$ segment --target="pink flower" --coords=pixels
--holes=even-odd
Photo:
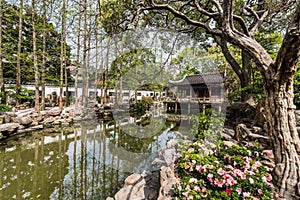
[[[199,192],[200,192],[200,187],[196,185],[194,188],[194,191]]]
[[[232,165],[227,165],[226,168],[232,170],[234,170],[234,167],[230,166]]]
[[[238,194],[241,194],[242,190],[241,188],[237,188],[236,191]]]
[[[270,188],[274,188],[274,185],[272,183],[266,182],[266,183]]]
[[[195,178],[190,178],[189,183],[193,183],[198,184],[198,180]]]
[[[191,164],[193,167],[196,163],[196,161],[194,160],[192,160]]]
[[[225,192],[229,195],[233,192],[229,189],[227,188],[226,188]]]
[[[225,174],[227,172],[221,168],[220,167],[217,171],[217,173],[221,176]]]
[[[206,188],[204,187],[201,188],[202,193],[206,193]]]
[[[212,182],[213,174],[209,173],[207,176],[208,180],[211,182]]]
[[[193,200],[193,196],[188,196],[187,200]]]
[[[234,176],[236,177],[237,176],[241,177],[241,179],[245,180],[246,179],[246,175],[239,169],[234,169]]]
[[[266,181],[267,179],[267,181],[271,181],[272,179],[272,178],[271,174],[267,173]]]
[[[261,195],[263,192],[261,189],[258,189],[258,193]]]
[[[191,189],[190,185],[187,185],[185,189],[188,191],[192,190]]]
[[[187,191],[188,192],[183,192],[182,195],[186,197],[188,196],[189,192]]]
[[[202,165],[197,165],[196,168],[197,171],[201,173],[203,170],[203,169]]]
[[[250,194],[251,196],[250,192],[243,192],[243,197],[246,198],[250,198]]]
[[[249,178],[249,180],[250,184],[254,184],[254,180],[251,178]]]
[[[234,179],[231,175],[227,174],[226,173],[223,177],[224,180],[226,180],[225,183],[226,186],[231,186],[238,183],[236,182],[238,181],[234,180]]]
[[[189,155],[185,155],[185,159],[188,160],[189,160]]]
[[[218,186],[218,187],[222,187],[225,181],[224,179],[219,180],[217,177],[214,181],[214,184]]]
[[[189,169],[191,167],[189,165],[185,163],[185,167],[184,165],[185,169]]]
[[[251,147],[254,147],[254,144],[251,142],[250,142],[247,144]]]
[[[188,150],[188,152],[193,153],[194,152],[194,148],[190,147]]]

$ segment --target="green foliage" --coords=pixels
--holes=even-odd
[[[294,102],[297,107],[298,110],[300,107],[300,67],[298,66],[297,70],[294,77]]]
[[[237,101],[241,99],[241,96],[243,92],[246,92],[252,95],[255,101],[258,101],[264,98],[264,87],[263,83],[264,81],[262,76],[260,72],[259,71],[255,71],[253,77],[254,75],[253,80],[250,86],[234,90],[234,91],[229,94],[229,99],[230,97],[231,101]]]
[[[7,88],[10,89],[12,92],[8,95],[11,95],[9,96],[15,99],[18,99],[20,104],[27,102],[32,102],[34,98],[35,92],[34,90],[30,90],[26,88],[22,87],[15,86],[11,88]],[[19,94],[16,93],[17,90],[19,90]]]
[[[221,132],[224,123],[223,118],[216,112],[211,109],[206,109],[205,112],[200,113],[198,116],[196,115],[191,116],[192,124],[193,122],[192,132],[194,135],[194,140],[197,141],[209,140],[210,141],[217,141],[217,139],[220,135],[220,130]]]
[[[6,112],[11,111],[11,108],[5,104],[0,104],[0,112]]]
[[[36,12],[35,17],[37,32],[36,31],[37,38],[38,62],[42,64],[42,58],[46,55],[46,73],[45,77],[46,81],[59,83],[60,61],[60,43],[61,35],[54,28],[53,24],[47,23],[44,29],[42,16],[37,13]],[[16,79],[16,72],[18,36],[19,7],[8,3],[4,3],[3,8],[4,15],[3,22],[3,33],[2,37],[3,47],[2,51],[4,60],[3,65],[4,70],[3,71],[5,79]],[[20,59],[21,67],[21,78],[22,82],[25,82],[34,80],[33,57],[32,28],[32,16],[31,18],[32,10],[28,5],[24,6],[23,21],[23,33],[21,51]],[[42,48],[43,43],[42,39],[42,35],[45,35],[46,39],[46,54],[43,56]],[[67,62],[69,63],[70,52],[71,48],[67,45],[67,53],[68,57]],[[45,34],[43,32],[46,27]]]
[[[235,145],[228,147],[219,142],[219,148],[212,154],[203,155],[203,149],[207,148],[205,145],[199,142],[195,142],[188,147],[187,150],[183,151],[183,155],[178,164],[178,171],[179,177],[175,186],[175,194],[173,199],[183,200],[192,199],[226,199],[230,200],[233,199],[237,200],[248,199],[263,199],[265,200],[272,199],[274,188],[272,181],[272,177],[267,168],[259,161],[262,156],[262,151],[258,148],[258,144],[249,143],[246,147]]]
[[[149,110],[150,106],[153,105],[154,101],[153,101],[152,97],[142,97],[142,100],[141,101],[137,103],[137,112],[140,116],[141,115],[145,114],[146,110]]]

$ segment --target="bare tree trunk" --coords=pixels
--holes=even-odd
[[[3,97],[2,99],[1,97],[1,103],[4,104],[6,103],[5,92],[4,83],[3,74],[3,70],[2,53],[2,26],[3,10],[3,4],[2,0],[0,0],[0,37],[1,35],[0,40],[0,92],[2,93]]]
[[[39,72],[38,65],[37,50],[36,33],[35,16],[35,2],[36,1],[32,0],[32,19],[33,37],[33,55],[34,63],[35,81],[35,110],[39,112],[40,111],[39,98]]]
[[[107,100],[107,85],[108,73],[109,63],[109,59],[110,45],[111,39],[109,38],[107,42],[106,60],[106,70],[105,68],[103,75],[104,83],[103,94],[104,92],[103,96],[103,100],[102,104],[104,104],[108,103]]]
[[[82,99],[82,103],[84,107],[87,107],[87,90],[88,86],[87,81],[87,62],[87,0],[84,0],[83,4],[84,10],[84,22],[83,39],[83,75],[82,73],[83,80]]]
[[[91,53],[91,46],[92,28],[92,17],[90,13],[88,19],[88,25],[87,23],[88,28],[87,39],[87,54],[86,67],[86,71],[85,88],[84,88],[86,95],[86,103],[85,101],[86,106],[85,107],[89,106],[88,105],[89,95],[89,91],[88,91],[90,84],[89,86],[90,74],[90,69],[91,59],[90,61]],[[91,2],[89,5],[89,10],[92,10],[91,6]]]
[[[17,59],[16,82],[16,95],[18,96],[20,94],[21,80],[21,65],[21,53],[22,37],[22,33],[23,15],[23,0],[20,0],[19,4],[20,8],[19,15],[19,24],[18,41]],[[17,97],[16,104],[19,105],[19,103],[20,103],[18,98]]]
[[[60,88],[59,103],[59,107],[61,111],[63,107],[63,86],[64,70],[66,67],[65,47],[65,24],[66,16],[65,18],[66,10],[66,1],[64,0],[63,1],[61,12],[62,16],[61,33],[61,47],[60,64],[61,64],[60,69]]]
[[[99,39],[98,34],[98,24],[96,20],[95,33],[95,39],[96,45],[95,43],[96,53],[96,57],[95,72],[95,79],[94,77],[95,81],[94,92],[95,98],[94,96],[95,100],[95,103],[99,103],[97,102],[97,98],[98,94],[97,96],[98,82],[98,76],[99,62],[98,64],[99,60],[99,54],[98,56],[99,52],[98,47],[99,49],[98,42]]]
[[[78,107],[78,97],[79,99],[78,94],[78,74],[80,59],[80,46],[81,30],[81,21],[82,15],[80,12],[78,20],[77,35],[78,33],[77,38],[77,46],[76,61],[75,84],[75,109],[79,108]],[[81,0],[79,2],[79,4],[81,4]]]
[[[47,19],[46,21],[47,16],[46,6],[46,0],[43,0],[43,4],[42,8],[43,12],[43,46],[42,58],[41,75],[41,83],[42,89],[41,106],[41,110],[44,110],[45,108],[45,80],[46,58],[46,35],[47,35],[46,31],[46,27]]]

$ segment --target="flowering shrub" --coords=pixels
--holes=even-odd
[[[217,149],[214,154],[203,155],[203,144],[196,142],[189,146],[187,150],[183,152],[183,157],[179,160],[178,167],[178,179],[174,189],[175,192],[174,199],[186,200],[199,199],[209,199],[214,200],[227,199],[229,200],[234,199],[238,200],[239,199],[262,199],[260,200],[272,199],[273,190],[272,177],[268,172],[268,168],[262,165],[260,158],[262,157],[262,153],[257,144],[250,143],[245,147],[234,145],[230,147],[226,147],[221,143],[220,148]]]

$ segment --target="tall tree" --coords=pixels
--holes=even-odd
[[[35,0],[32,0],[32,27],[33,51],[33,61],[34,67],[35,91],[35,100],[34,98],[35,106],[35,110],[39,112],[40,111],[39,96],[39,71],[38,64],[37,47],[36,29],[35,19],[36,21],[35,16],[36,9],[35,6]]]
[[[294,1],[260,0],[256,1],[228,0],[219,1],[215,0],[209,1],[156,1],[152,0],[140,2],[133,2],[124,0],[115,4],[121,10],[108,16],[107,25],[108,31],[117,29],[116,23],[124,27],[122,29],[129,27],[125,20],[119,21],[116,17],[124,18],[125,13],[121,11],[135,7],[133,15],[125,15],[129,17],[128,22],[131,23],[142,18],[148,21],[148,24],[153,25],[157,24],[162,25],[167,24],[167,28],[172,28],[183,31],[197,33],[205,33],[209,36],[213,36],[218,42],[226,48],[230,44],[244,51],[255,62],[256,66],[264,78],[265,108],[267,123],[268,134],[271,138],[275,159],[276,166],[274,170],[274,175],[278,188],[279,195],[289,199],[296,199],[300,194],[300,139],[296,129],[296,125],[294,112],[295,108],[294,103],[293,80],[300,54],[300,1]],[[275,59],[273,59],[262,45],[253,37],[261,25],[271,28],[276,18],[283,22],[286,18],[289,22],[285,29],[285,35],[283,41]],[[243,75],[248,72],[240,70]],[[234,68],[232,59],[231,66]],[[112,1],[107,4],[113,4]],[[227,53],[223,50],[224,55]]]
[[[5,102],[5,92],[4,87],[3,70],[3,64],[2,47],[2,27],[3,11],[3,4],[2,0],[0,0],[0,37],[1,35],[0,40],[0,92],[2,93],[1,102],[3,105]]]
[[[59,103],[59,107],[62,111],[63,103],[63,89],[64,71],[66,67],[66,62],[65,49],[66,33],[65,35],[66,27],[66,0],[63,0],[62,5],[61,12],[62,16],[61,21],[61,39],[60,44],[61,42],[60,63],[60,86]]]
[[[22,38],[22,34],[23,16],[23,0],[20,0],[19,3],[20,4],[19,11],[19,25],[18,42],[17,58],[17,62],[16,81],[16,93],[18,96],[20,92],[21,82],[21,52]],[[17,97],[17,105],[19,104],[19,100]]]
[[[83,82],[82,99],[82,103],[84,107],[87,107],[88,87],[88,72],[87,65],[88,67],[87,52],[87,48],[88,30],[88,21],[87,4],[87,0],[84,0],[83,3],[84,14],[83,14],[84,19],[83,26],[84,26],[83,33],[83,62],[82,70],[83,72],[82,76],[83,78]]]
[[[42,51],[42,57],[41,74],[41,84],[42,88],[41,105],[41,110],[44,110],[45,108],[45,79],[46,61],[47,54],[46,51],[46,39],[47,35],[46,31],[47,27],[47,9],[46,0],[43,0],[42,7],[42,16],[43,20],[42,35],[43,44]]]
[[[77,35],[77,45],[76,60],[75,83],[74,88],[75,86],[75,107],[77,110],[78,106],[78,99],[79,101],[78,92],[78,76],[80,60],[80,47],[81,41],[80,43],[81,35],[81,26],[82,12],[80,12],[78,18]],[[79,5],[81,4],[81,0],[79,0]]]

